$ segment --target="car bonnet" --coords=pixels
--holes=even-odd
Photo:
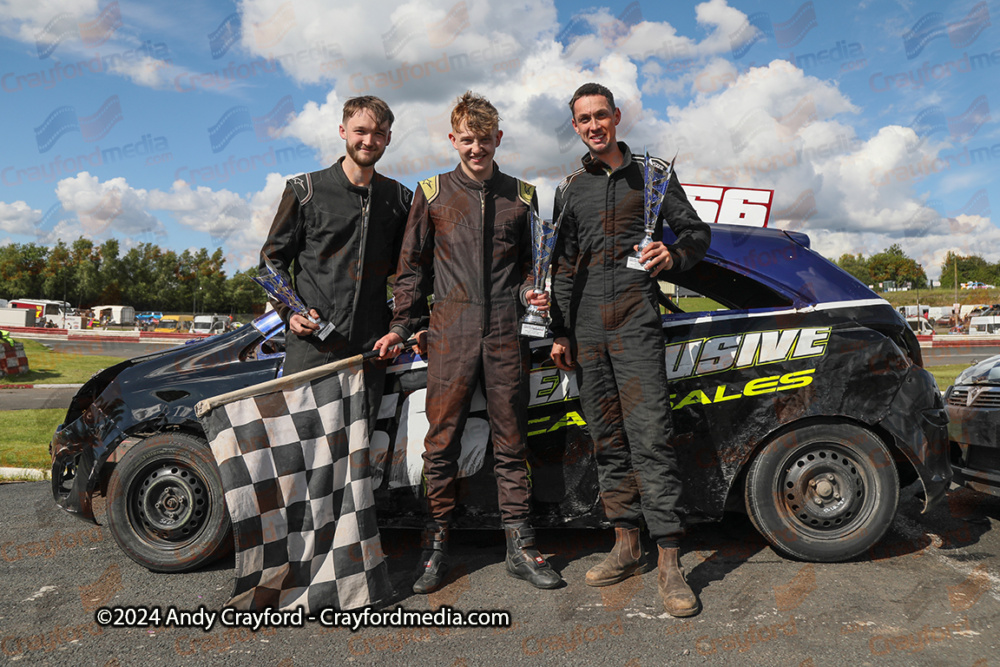
[[[1000,384],[1000,355],[996,355],[974,365],[963,371],[955,380],[955,385],[983,384]]]
[[[800,308],[819,304],[871,300],[884,301],[864,284],[811,249],[808,235],[776,229],[716,223],[711,225],[712,239],[705,260],[722,266],[751,278],[790,298],[794,307]],[[665,226],[663,236],[664,243],[671,244],[677,240],[670,228]]]

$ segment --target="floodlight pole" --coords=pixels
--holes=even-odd
[[[957,267],[957,259],[958,261],[957,253],[953,253],[954,281],[954,290],[955,292],[954,303],[959,304],[958,297]],[[959,324],[959,313],[955,311],[954,316],[954,325],[957,327]]]

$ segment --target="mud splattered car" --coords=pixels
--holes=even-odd
[[[973,365],[961,373],[945,394],[945,400],[950,418],[949,431],[951,463],[955,474],[955,482],[977,491],[1000,496],[1000,354]]]
[[[710,253],[691,272],[665,278],[702,296],[675,300],[663,297],[664,358],[669,375],[676,438],[686,483],[682,504],[691,520],[719,520],[726,510],[745,510],[764,537],[784,554],[812,561],[836,561],[858,556],[882,538],[896,511],[900,486],[920,480],[927,508],[943,498],[952,475],[947,455],[947,413],[933,378],[924,370],[917,340],[901,315],[861,283],[809,249],[808,236],[779,230],[715,225]],[[279,321],[270,314],[232,333],[120,364],[96,375],[80,390],[52,441],[54,497],[61,508],[93,522],[92,495],[106,494],[108,519],[116,541],[131,558],[156,571],[181,571],[199,566],[224,550],[230,530],[219,477],[193,407],[198,400],[274,378],[280,368]],[[529,454],[533,492],[533,522],[539,526],[607,526],[599,500],[596,466],[574,376],[557,371],[548,360],[549,341],[532,342]],[[421,527],[424,520],[420,472],[425,419],[426,363],[418,357],[400,356],[389,369],[387,384],[371,449],[380,519],[386,525]],[[500,527],[485,402],[478,396],[472,408],[460,462],[458,528]]]

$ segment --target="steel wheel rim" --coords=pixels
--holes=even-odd
[[[846,536],[867,519],[874,510],[878,491],[875,479],[859,461],[861,457],[853,450],[833,442],[820,442],[798,449],[782,461],[775,491],[778,510],[787,516],[796,530],[809,536],[829,540]]]
[[[207,486],[198,474],[189,467],[178,462],[156,461],[139,472],[129,498],[128,513],[137,535],[147,542],[159,546],[180,547],[195,540],[205,527],[209,506],[209,496]]]

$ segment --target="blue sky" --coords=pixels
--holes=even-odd
[[[566,103],[578,84],[596,79],[611,87],[624,114],[618,136],[638,151],[677,157],[677,171],[683,183],[774,190],[769,225],[808,232],[816,249],[833,258],[844,252],[874,253],[897,242],[935,278],[948,249],[1000,261],[1000,236],[990,204],[999,200],[1000,134],[992,107],[1000,105],[1000,7],[996,1],[843,3],[722,0],[688,4],[620,1],[596,4],[526,0],[504,6],[479,0],[393,2],[296,0],[137,2],[130,0],[0,0],[0,77],[2,152],[0,159],[0,244],[116,237],[126,246],[149,241],[174,250],[223,247],[230,271],[254,264],[287,176],[324,167],[344,152],[337,131],[344,99],[367,92],[387,99],[397,116],[392,142],[378,168],[414,188],[417,179],[453,167],[456,156],[447,141],[447,117],[454,99],[468,88],[487,95],[501,111],[505,136],[496,158],[503,170],[540,186],[543,215],[549,213],[554,184],[577,165],[583,147],[569,128]]]

